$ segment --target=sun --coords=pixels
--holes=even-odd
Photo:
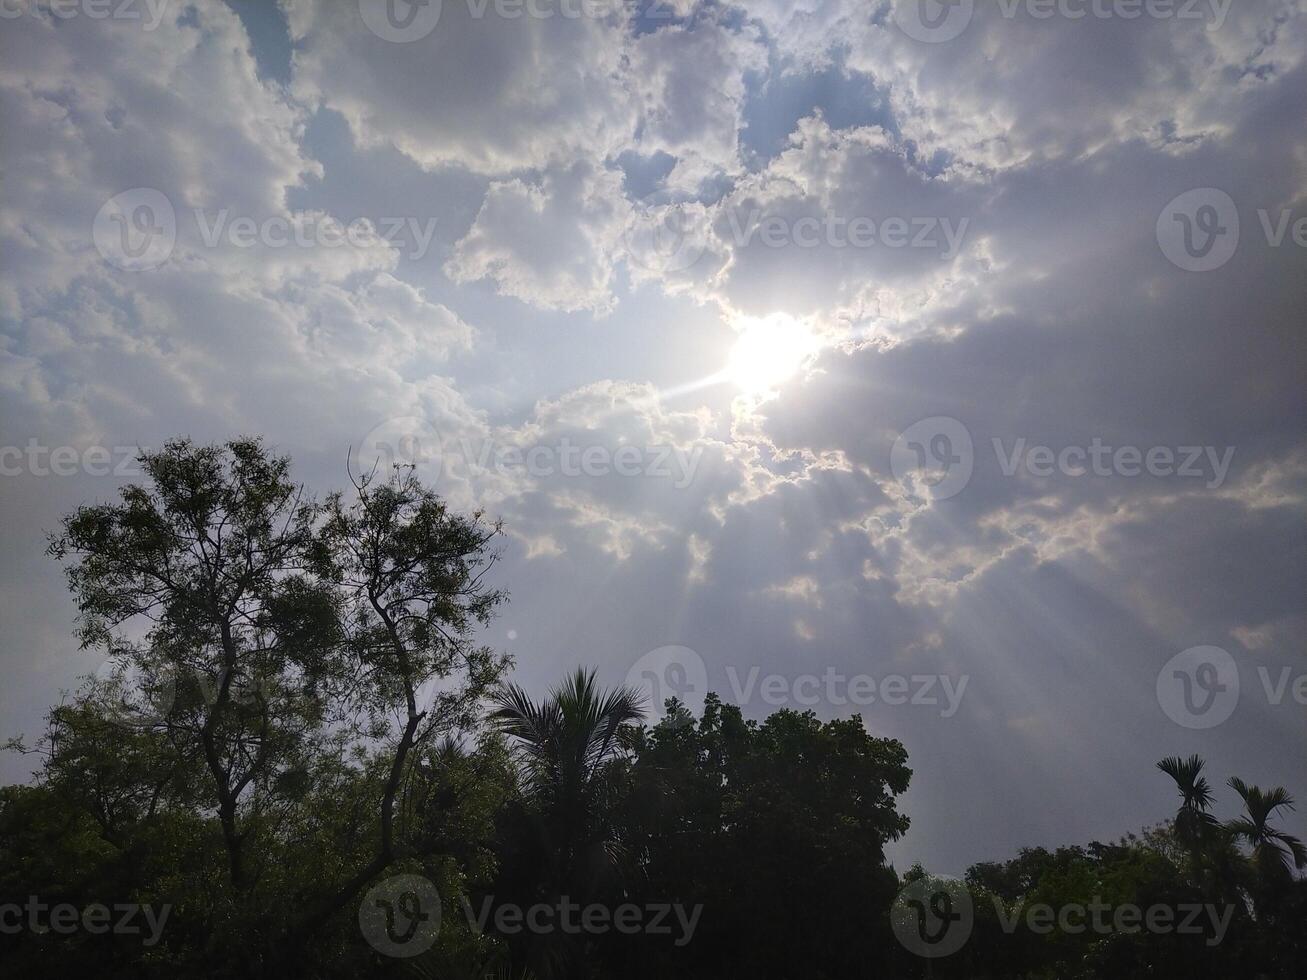
[[[755,394],[770,392],[799,372],[819,350],[820,342],[807,324],[789,315],[777,313],[764,318],[744,318],[740,323],[740,334],[729,355],[724,376],[746,393]]]

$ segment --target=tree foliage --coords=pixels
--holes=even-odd
[[[155,941],[80,930],[68,936],[30,928],[0,930],[5,975],[139,977],[679,978],[1021,978],[1298,977],[1307,958],[1307,847],[1280,827],[1290,794],[1229,779],[1242,813],[1223,823],[1200,756],[1164,758],[1156,767],[1173,781],[1180,805],[1168,823],[1112,844],[1025,849],[1009,861],[974,864],[964,882],[975,908],[974,929],[961,952],[935,962],[912,955],[890,929],[896,896],[907,883],[939,880],[918,866],[899,876],[885,853],[910,827],[898,804],[912,775],[902,743],[868,734],[859,717],[828,720],[786,709],[754,721],[710,693],[698,718],[673,700],[662,723],[646,728],[635,692],[601,687],[594,671],[579,668],[540,700],[506,680],[509,661],[475,640],[506,596],[488,582],[499,525],[453,511],[407,469],[352,477],[348,490],[315,501],[292,479],[289,462],[254,439],[201,447],[182,439],[141,457],[147,479],[114,502],[80,507],[51,538],[50,553],[66,565],[81,645],[102,651],[108,666],[49,712],[35,783],[0,788],[0,905],[145,903],[170,912]],[[441,897],[439,932],[419,957],[383,957],[358,926],[370,889],[402,873],[424,877]],[[1022,911],[1039,904],[1061,909],[1099,902],[1111,907],[1200,905],[1230,912],[1223,935],[1029,928]],[[694,919],[689,931],[512,931],[499,927],[496,911],[569,903],[607,908],[674,906]]]

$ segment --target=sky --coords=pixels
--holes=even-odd
[[[870,732],[904,741],[915,776],[902,804],[913,825],[890,857],[947,874],[1030,847],[1115,839],[1173,815],[1178,800],[1157,759],[1200,752],[1218,787],[1231,775],[1307,797],[1307,430],[1307,8],[1301,0],[749,0],[321,0],[41,0],[0,0],[0,737],[39,735],[45,710],[103,662],[73,640],[74,606],[44,543],[64,512],[113,497],[134,477],[133,453],[182,435],[205,443],[254,434],[293,458],[296,476],[321,495],[377,462],[413,464],[454,506],[505,520],[496,579],[512,599],[482,639],[516,658],[515,680],[540,693],[575,665],[698,705],[709,689],[757,719],[785,706],[831,718],[861,714]],[[0,754],[0,779],[27,779],[33,760]],[[1234,816],[1234,791],[1221,788],[1217,815]],[[1305,809],[1283,826],[1307,837]]]

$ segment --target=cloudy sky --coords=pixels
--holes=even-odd
[[[345,483],[347,463],[414,462],[457,507],[483,507],[507,522],[498,577],[513,599],[485,640],[517,657],[517,680],[540,691],[576,662],[598,665],[606,683],[658,680],[693,703],[709,688],[760,718],[781,705],[864,719],[872,731],[904,740],[916,775],[904,804],[914,826],[893,857],[946,873],[1029,846],[1111,839],[1172,814],[1173,790],[1152,764],[1163,755],[1202,752],[1219,783],[1231,774],[1307,796],[1307,522],[1307,125],[1307,10],[1301,0],[925,0],[431,0],[230,0],[0,1],[0,618],[0,736],[38,732],[45,708],[101,662],[71,639],[74,611],[43,537],[76,504],[112,498],[131,477],[130,447],[258,434],[295,459],[297,474],[319,493]],[[5,755],[0,778],[24,779],[31,761]]]

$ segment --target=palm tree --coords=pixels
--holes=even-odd
[[[1214,799],[1210,785],[1203,773],[1205,762],[1197,754],[1186,759],[1167,757],[1156,766],[1174,779],[1182,801],[1174,821],[1176,840],[1188,853],[1191,862],[1190,871],[1197,885],[1208,895],[1218,895],[1228,904],[1243,905],[1242,895],[1247,885],[1245,863],[1236,845],[1232,831],[1221,825],[1209,811]]]
[[[1210,785],[1202,772],[1206,762],[1195,754],[1186,759],[1178,757],[1168,757],[1157,763],[1157,767],[1175,781],[1183,802],[1175,818],[1175,826],[1177,839],[1192,852],[1196,852],[1217,826],[1216,819],[1208,812],[1213,801]]]
[[[1276,811],[1282,808],[1294,810],[1294,800],[1284,788],[1278,787],[1265,791],[1256,786],[1249,786],[1237,777],[1232,777],[1228,784],[1243,798],[1246,815],[1226,823],[1227,828],[1235,838],[1248,844],[1252,848],[1251,861],[1267,883],[1288,878],[1293,867],[1300,870],[1307,866],[1307,848],[1298,838],[1271,827],[1270,822]]]
[[[602,876],[620,864],[621,848],[613,836],[607,819],[614,791],[611,762],[631,724],[643,717],[642,696],[627,687],[601,692],[596,685],[594,672],[579,668],[538,704],[517,685],[506,685],[493,700],[492,721],[516,742],[526,796],[536,827],[545,880],[537,884],[553,896],[585,897],[593,892]],[[579,952],[564,936],[537,937],[527,959],[541,976],[566,974],[568,964]]]
[[[596,686],[594,671],[579,668],[537,705],[518,685],[509,684],[492,700],[496,707],[490,717],[500,730],[517,741],[528,791],[540,808],[586,825],[602,788],[604,768],[617,748],[623,728],[643,718],[643,698],[634,690],[624,687],[601,693]]]

